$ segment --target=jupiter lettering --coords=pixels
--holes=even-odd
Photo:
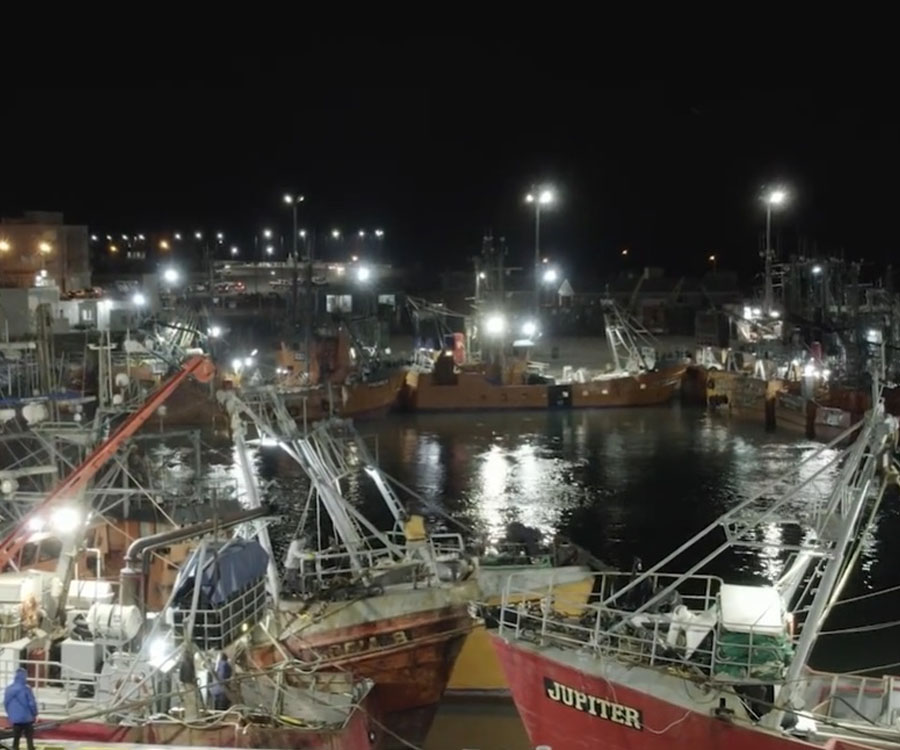
[[[596,696],[588,694],[545,677],[544,679],[545,693],[548,698],[563,705],[589,714],[603,720],[607,720],[639,731],[643,730],[642,717],[642,712],[638,709],[618,704]]]

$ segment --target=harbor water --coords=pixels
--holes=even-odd
[[[701,410],[675,406],[649,409],[396,416],[359,426],[386,472],[477,534],[497,539],[513,521],[540,530],[548,540],[561,533],[616,569],[630,570],[638,557],[648,567],[741,500],[765,489],[772,480],[795,467],[822,446],[787,433],[766,433],[761,425],[730,420]],[[900,594],[890,594],[836,608],[825,631],[844,631],[821,637],[812,660],[813,667],[842,671],[896,672],[900,661],[899,628],[868,629],[869,625],[900,619]],[[511,704],[494,702],[482,705],[450,702],[442,707],[426,744],[427,750],[522,750],[529,746]],[[883,502],[875,529],[866,541],[856,573],[842,595],[847,598],[900,583],[898,532],[900,528],[899,500],[894,492]],[[734,582],[773,582],[783,571],[788,555],[775,545],[801,542],[796,525],[773,521],[762,533],[759,548],[745,549],[719,559],[710,570]],[[274,491],[296,498],[305,498],[295,467],[278,455],[278,448],[266,448],[260,458],[260,473]],[[386,528],[391,520],[372,486],[361,477],[350,480],[348,495]],[[800,517],[809,498],[828,492],[833,476],[822,475],[798,494],[791,507]],[[428,510],[433,523],[448,531],[456,528]],[[285,536],[297,523],[289,518],[281,527]]]

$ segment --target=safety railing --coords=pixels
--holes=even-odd
[[[421,542],[408,543],[402,532],[388,532],[386,536],[393,546],[387,547],[378,538],[369,538],[361,540],[359,547],[352,552],[344,547],[316,552],[312,551],[298,559],[296,568],[286,571],[284,583],[286,594],[307,595],[338,587],[353,585],[359,578],[362,570],[371,578],[386,576],[392,571],[397,573],[398,579],[408,580],[420,585],[428,585],[435,580],[435,564],[460,559],[465,551],[462,535],[454,533],[443,533],[431,535]]]
[[[100,677],[98,673],[81,671],[59,661],[43,660],[20,660],[16,663],[10,662],[0,662],[0,682],[5,685],[11,684],[18,668],[22,668],[26,671],[28,685],[34,690],[39,711],[43,714],[65,713],[67,709],[77,703],[93,703],[96,697]]]
[[[717,598],[721,580],[712,576],[680,576],[673,574],[659,574],[645,578],[646,584],[623,590],[633,577],[628,573],[595,573],[593,592],[588,600],[556,590],[553,579],[543,590],[528,589],[517,584],[525,578],[511,574],[504,592],[500,620],[500,635],[548,646],[575,649],[622,661],[656,667],[681,667],[719,680],[738,683],[773,680],[779,677],[790,655],[787,639],[750,629],[740,633],[724,631],[718,623]],[[657,590],[676,584],[673,597],[646,611],[636,612]]]
[[[245,633],[254,625],[262,619],[266,610],[266,594],[265,579],[261,578],[248,586],[242,591],[217,607],[205,608],[196,610],[190,635],[192,641],[203,649],[223,649]],[[186,637],[189,631],[191,608],[174,609],[174,626],[177,637]]]
[[[900,681],[894,676],[877,677],[830,673],[808,670],[803,692],[805,708],[814,715],[825,716],[838,721],[858,721],[861,717],[874,724],[894,726],[900,715]]]

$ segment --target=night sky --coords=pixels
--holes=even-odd
[[[253,86],[247,75],[232,86],[183,85],[174,81],[149,88],[13,90],[7,95],[11,116],[0,118],[5,153],[0,191],[0,213],[12,216],[24,209],[58,210],[100,232],[223,230],[245,247],[253,230],[267,225],[289,230],[290,212],[280,203],[284,191],[302,191],[307,198],[300,224],[325,234],[333,225],[352,235],[360,228],[386,230],[385,255],[396,264],[420,263],[426,268],[466,268],[486,229],[508,238],[512,263],[528,262],[532,252],[532,214],[521,200],[531,183],[549,181],[558,191],[560,202],[543,216],[542,247],[576,279],[621,268],[621,248],[628,247],[630,265],[661,264],[674,273],[705,270],[709,253],[718,255],[720,269],[737,269],[746,277],[758,269],[757,249],[765,218],[759,196],[765,184],[785,183],[793,199],[775,220],[781,248],[790,251],[804,238],[822,253],[844,251],[849,258],[888,259],[893,251],[900,131],[893,108],[864,94],[782,89],[733,93],[666,88],[614,89],[546,76],[529,85],[497,86],[467,77],[465,82],[443,78],[402,87],[311,85],[304,88]],[[316,253],[334,257],[348,252],[321,240]]]

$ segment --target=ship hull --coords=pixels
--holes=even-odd
[[[598,664],[599,660],[570,650],[563,659],[549,658],[532,645],[508,641],[495,634],[493,642],[511,687],[512,696],[533,746],[559,750],[721,750],[798,750],[815,747],[800,739],[754,726],[744,717],[718,718],[715,713],[720,699],[726,692],[713,689],[706,692],[683,677],[625,664]],[[837,746],[849,749],[866,747],[845,742]],[[728,706],[735,706],[734,694],[729,691]]]
[[[348,670],[356,677],[370,678],[375,684],[371,697],[372,707],[388,729],[408,742],[419,744],[424,741],[464,640],[474,625],[467,602],[475,598],[473,586],[460,586],[458,592],[441,589],[410,591],[405,595],[389,594],[351,603],[335,603],[332,615],[327,612],[311,627],[289,627],[281,639],[281,645],[294,657],[322,669]],[[269,659],[274,660],[278,657],[270,650]],[[388,737],[386,747],[393,747]]]
[[[405,379],[405,371],[397,370],[384,380],[372,383],[357,383],[350,385],[334,385],[330,388],[319,386],[312,388],[286,390],[282,393],[289,411],[298,421],[316,421],[330,417],[333,410],[334,416],[358,420],[375,419],[385,416],[398,405],[400,391]]]
[[[572,383],[572,408],[601,408],[661,405],[669,402],[679,391],[686,367],[679,365],[633,376],[616,377],[584,383]]]
[[[667,403],[678,393],[685,367],[678,366],[633,376],[612,377],[584,383],[568,383],[552,386],[539,384],[531,385],[503,385],[492,382],[483,373],[463,371],[455,374],[451,382],[438,383],[433,374],[421,374],[412,382],[408,383],[406,401],[410,409],[424,412],[472,410],[513,410],[583,408],[606,408],[657,405]]]
[[[141,726],[127,726],[85,721],[67,724],[49,729],[42,729],[39,722],[35,727],[36,743],[46,740],[88,742],[119,743],[227,748],[270,748],[280,750],[374,750],[379,746],[376,742],[379,732],[363,710],[357,710],[342,728],[319,730],[227,723],[220,727],[204,729],[171,722],[151,723]]]

